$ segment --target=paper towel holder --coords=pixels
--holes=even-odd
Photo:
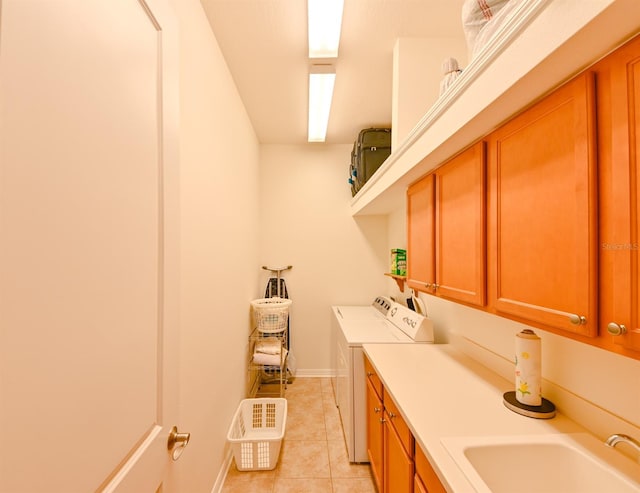
[[[542,419],[550,419],[554,417],[556,413],[555,405],[550,401],[542,397],[542,404],[539,406],[533,406],[521,403],[517,400],[515,391],[509,391],[504,393],[503,398],[503,402],[506,407],[512,411],[527,417]]]

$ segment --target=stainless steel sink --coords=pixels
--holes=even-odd
[[[640,493],[640,466],[621,454],[608,448],[594,437],[586,433],[560,434],[516,436],[460,437],[443,438],[442,443],[475,489],[480,493],[599,493],[603,492],[630,493]]]

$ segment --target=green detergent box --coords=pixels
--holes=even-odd
[[[403,276],[406,275],[406,250],[402,249],[391,249],[391,274]]]

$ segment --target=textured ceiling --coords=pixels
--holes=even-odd
[[[307,82],[309,61],[307,51],[306,0],[201,0],[202,4],[261,143],[276,144],[301,144],[307,142]],[[340,48],[336,66],[336,81],[326,142],[332,144],[352,143],[359,130],[370,126],[391,124],[393,46],[398,37],[463,37],[461,19],[462,0],[345,0]]]

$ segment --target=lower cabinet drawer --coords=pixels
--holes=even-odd
[[[365,373],[379,397],[382,399],[383,393],[383,385],[381,381],[369,360],[365,356],[364,361]]]

